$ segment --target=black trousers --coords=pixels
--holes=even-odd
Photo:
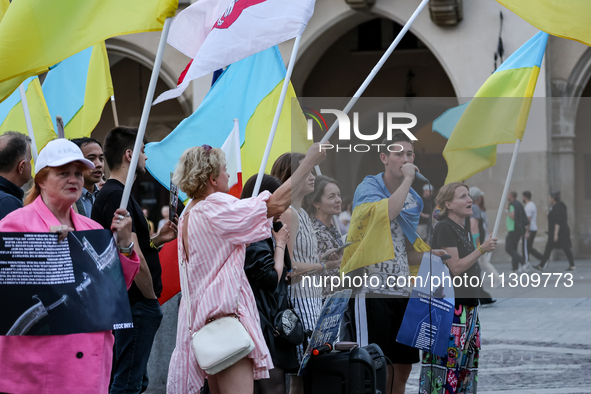
[[[523,238],[522,249],[522,253],[525,259],[526,253],[525,255],[526,244],[527,246],[527,256],[528,256],[527,260],[529,261],[529,256],[533,256],[539,260],[542,260],[542,253],[533,248],[533,243],[535,239],[537,232],[538,231],[530,231],[530,234],[529,239],[525,239],[525,233],[522,238]]]
[[[520,240],[522,236],[522,232],[510,231],[506,237],[506,245],[505,249],[508,254],[512,257],[512,269],[517,270],[519,266],[525,264],[524,256],[518,253],[518,245]]]
[[[545,267],[547,262],[550,257],[551,252],[555,249],[562,249],[567,257],[569,262],[569,266],[574,267],[574,258],[572,252],[571,247],[563,247],[553,241],[549,239],[546,245],[544,253],[540,263],[540,267]]]

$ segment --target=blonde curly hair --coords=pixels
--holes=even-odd
[[[203,197],[207,186],[207,181],[210,176],[216,177],[219,176],[221,167],[226,165],[224,152],[218,148],[212,148],[208,146],[201,146],[187,149],[182,155],[174,172],[172,180],[179,188],[191,198]]]

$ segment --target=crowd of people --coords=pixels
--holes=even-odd
[[[512,259],[512,269],[514,273],[522,273],[531,268],[542,271],[546,268],[552,251],[556,249],[562,249],[568,259],[569,265],[565,270],[573,272],[576,268],[573,255],[571,250],[570,229],[567,222],[567,207],[561,200],[561,195],[559,191],[552,192],[549,196],[550,208],[548,214],[548,238],[543,255],[533,247],[538,230],[537,221],[537,206],[532,200],[532,194],[529,190],[522,193],[523,205],[518,199],[518,192],[510,191],[507,196],[506,220],[507,232],[505,249]],[[531,255],[541,262],[533,267],[529,262]],[[518,253],[518,243],[522,241],[522,253]]]
[[[374,245],[392,252],[389,259],[357,268],[348,274],[380,278],[384,286],[355,288],[339,335],[360,345],[378,344],[388,361],[387,384],[389,393],[403,393],[413,364],[421,361],[419,350],[396,342],[412,286],[389,285],[388,277],[409,276],[417,271],[425,249],[416,248],[417,231],[437,256],[445,256],[451,276],[481,276],[480,256],[496,249],[498,239],[490,237],[483,191],[458,182],[445,185],[435,194],[432,185],[424,185],[421,196],[411,188],[417,171],[413,143],[404,133],[395,133],[387,143],[403,147],[399,152],[384,151],[378,155],[385,171],[367,176],[350,197],[342,197],[338,182],[328,176],[314,176],[313,171],[327,156],[315,143],[306,154],[285,152],[274,163],[270,174],[263,177],[259,193],[254,193],[256,175],[246,181],[240,199],[227,194],[229,179],[223,150],[204,145],[185,150],[173,174],[173,182],[191,199],[180,218],[164,212],[156,230],[132,194],[126,209],[119,209],[133,154],[137,128],[117,127],[109,132],[103,144],[92,138],[53,140],[41,151],[35,165],[34,185],[23,200],[22,186],[31,179],[31,150],[27,136],[9,131],[0,138],[0,232],[55,232],[61,242],[71,230],[110,229],[115,235],[127,288],[134,328],[62,336],[0,336],[0,392],[85,392],[141,393],[148,387],[147,362],[162,316],[158,299],[162,291],[161,268],[158,251],[166,243],[178,239],[179,263],[187,281],[182,281],[176,344],[170,363],[167,387],[168,393],[285,393],[289,375],[290,394],[303,394],[303,379],[297,375],[308,339],[319,317],[323,302],[335,290],[311,285],[303,277],[339,276],[347,233],[358,208],[381,216],[383,226],[373,230],[386,238],[388,245]],[[455,287],[454,346],[444,358],[423,352],[420,393],[476,393],[480,341],[479,305],[495,302],[486,292],[467,286]],[[544,269],[553,249],[563,249],[574,269],[566,211],[558,192],[551,193],[547,244],[543,255],[532,247],[537,232],[536,209],[527,190],[520,205],[515,192],[508,193],[506,250],[512,257],[514,271],[525,269],[529,254],[541,259],[537,269]],[[254,351],[217,374],[206,374],[191,351],[191,336],[216,318],[236,316],[254,342]],[[277,331],[276,317],[289,310],[297,317],[305,333],[302,341],[289,340]],[[144,173],[147,158],[142,145],[135,175]],[[524,239],[524,256],[518,253],[517,244]],[[103,184],[105,161],[111,173]]]

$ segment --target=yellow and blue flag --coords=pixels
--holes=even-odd
[[[588,0],[496,0],[501,4],[537,28],[552,35],[581,42],[587,45],[591,45],[591,31],[589,21],[589,17],[591,14],[591,2]]]
[[[32,77],[25,80],[23,84],[26,92],[26,96],[38,153],[50,141],[57,138],[52,125],[51,118],[46,105],[38,77]],[[16,131],[28,135],[20,94],[17,89],[4,101],[0,105],[0,135],[8,131]]]
[[[354,195],[352,216],[346,241],[354,243],[344,250],[341,268],[341,273],[345,274],[359,268],[394,259],[395,255],[391,234],[390,219],[388,209],[388,199],[391,195],[384,183],[383,173],[373,176],[367,176],[357,188]],[[419,237],[416,231],[423,206],[423,202],[420,196],[411,188],[409,193],[410,197],[405,203],[397,219],[407,239],[418,252],[426,252],[430,250],[429,246]]]
[[[147,144],[145,149],[148,157],[147,169],[164,187],[169,188],[170,176],[183,152],[188,148],[205,144],[215,147],[221,147],[228,137],[233,128],[233,118],[239,120],[243,180],[247,180],[251,176],[258,173],[285,76],[286,70],[278,48],[275,46],[230,65],[217,80],[197,110],[189,117],[184,120],[166,137],[160,142]],[[290,84],[282,110],[277,130],[267,166],[268,172],[277,157],[286,152],[293,151],[305,151],[310,144],[306,139],[306,120],[298,105],[295,109],[296,113],[292,114],[292,99],[296,95]],[[180,198],[185,201],[186,196],[182,194]]]
[[[523,138],[534,92],[549,35],[544,32],[539,32],[508,58],[482,86],[470,102],[449,110],[433,122],[433,130],[449,139],[442,153],[448,164],[446,183],[466,180],[477,173],[496,164],[497,144],[512,143]]]
[[[0,25],[0,102],[10,95],[26,78],[46,72],[50,67],[75,54],[110,37],[141,32],[162,30],[165,18],[174,16],[178,5],[178,0],[57,0],[50,1],[42,0],[18,0],[11,3]]]
[[[104,41],[74,55],[63,61],[49,71],[43,83],[42,88],[52,121],[54,130],[57,130],[56,115],[62,116],[64,123],[65,138],[70,139],[84,137],[89,137],[99,121],[105,104],[113,94],[113,89],[107,53]]]

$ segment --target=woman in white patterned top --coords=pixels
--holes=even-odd
[[[318,245],[318,250],[319,256],[323,256],[331,251],[343,246],[340,230],[334,224],[333,218],[337,216],[341,213],[341,196],[339,187],[336,181],[329,177],[320,175],[316,178],[314,191],[306,196],[303,203],[303,207],[307,211],[311,218]],[[332,293],[329,286],[324,286],[324,281],[327,280],[327,285],[331,283],[330,277],[340,275],[339,271],[340,263],[342,259],[342,252],[329,255],[324,262],[328,265],[332,266],[338,264],[335,268],[328,269],[322,274],[323,282],[322,292],[325,299]]]
[[[295,183],[292,184],[292,202],[290,208],[281,216],[281,221],[289,227],[290,232],[297,235],[291,238],[289,250],[292,255],[292,265],[295,273],[302,272],[307,273],[298,277],[299,283],[294,279],[290,287],[290,294],[295,311],[302,321],[305,330],[313,330],[320,313],[322,305],[322,287],[312,285],[320,282],[319,274],[323,272],[328,268],[336,268],[340,262],[331,267],[319,261],[317,242],[311,219],[305,210],[301,208],[302,201],[306,195],[314,191],[314,176],[311,172],[305,181],[300,184],[297,192]],[[302,162],[304,155],[297,153],[287,153],[278,158],[272,170],[271,175],[277,175],[284,178],[295,172]],[[290,394],[303,393],[303,382],[300,376],[292,376]],[[298,348],[298,358],[301,363],[305,349],[301,344]],[[303,276],[310,276],[309,280],[301,280]],[[279,168],[282,163],[284,168]]]

